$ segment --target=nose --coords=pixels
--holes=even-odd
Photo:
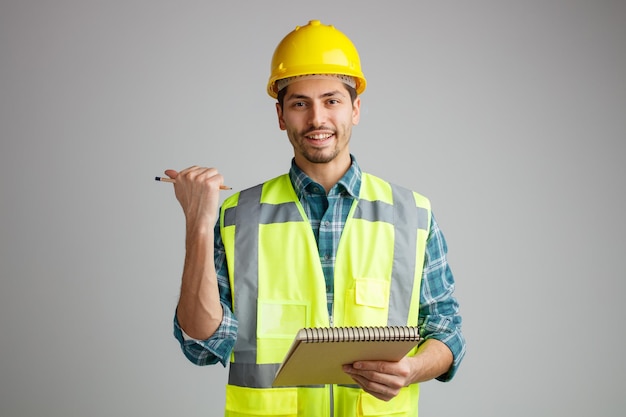
[[[317,102],[313,102],[310,107],[309,118],[309,123],[314,127],[318,127],[323,126],[326,120],[326,110],[322,103]]]

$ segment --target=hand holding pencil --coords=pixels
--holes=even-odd
[[[192,166],[179,172],[170,169],[165,171],[166,177],[155,177],[156,181],[173,183],[176,197],[181,205],[187,219],[188,225],[192,226],[192,230],[200,230],[208,226],[213,226],[217,217],[220,190],[230,190],[231,188],[223,184],[223,178],[216,168],[208,168],[196,166]]]
[[[176,183],[176,180],[171,178],[163,177],[156,176],[155,179],[156,181],[172,183]],[[233,188],[225,185],[221,185],[219,186],[220,190],[230,190]]]
[[[181,174],[185,174],[186,172],[195,171],[201,170],[205,172],[210,170],[212,171],[216,169],[212,168],[203,168],[194,166],[180,172],[180,173],[174,170],[166,170],[165,173],[169,177],[164,177],[156,176],[155,179],[156,181],[172,183],[176,184],[176,178]],[[219,190],[230,190],[233,188],[220,183]]]

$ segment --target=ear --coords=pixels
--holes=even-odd
[[[280,103],[277,102],[276,104],[276,108],[279,125],[279,128],[282,130],[286,130],[286,126],[283,117],[283,111],[281,106]]]
[[[357,97],[354,101],[353,105],[353,109],[352,118],[353,125],[358,125],[358,124],[360,120],[360,106],[361,104],[360,97]]]

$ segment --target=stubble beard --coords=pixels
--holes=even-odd
[[[337,139],[334,144],[334,148],[330,149],[329,148],[319,149],[303,145],[306,143],[305,134],[292,132],[289,136],[290,140],[296,151],[309,162],[315,164],[322,164],[331,162],[339,155],[340,151]],[[337,131],[334,131],[335,138],[339,137]]]
[[[305,149],[301,151],[301,154],[308,162],[316,164],[321,164],[328,163],[335,159],[338,154],[339,154],[339,150],[335,148],[329,153],[325,152],[321,150],[307,150]]]

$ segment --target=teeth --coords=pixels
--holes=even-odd
[[[318,134],[316,135],[311,135],[307,136],[308,138],[317,140],[321,140],[326,139],[332,136],[332,134]]]

